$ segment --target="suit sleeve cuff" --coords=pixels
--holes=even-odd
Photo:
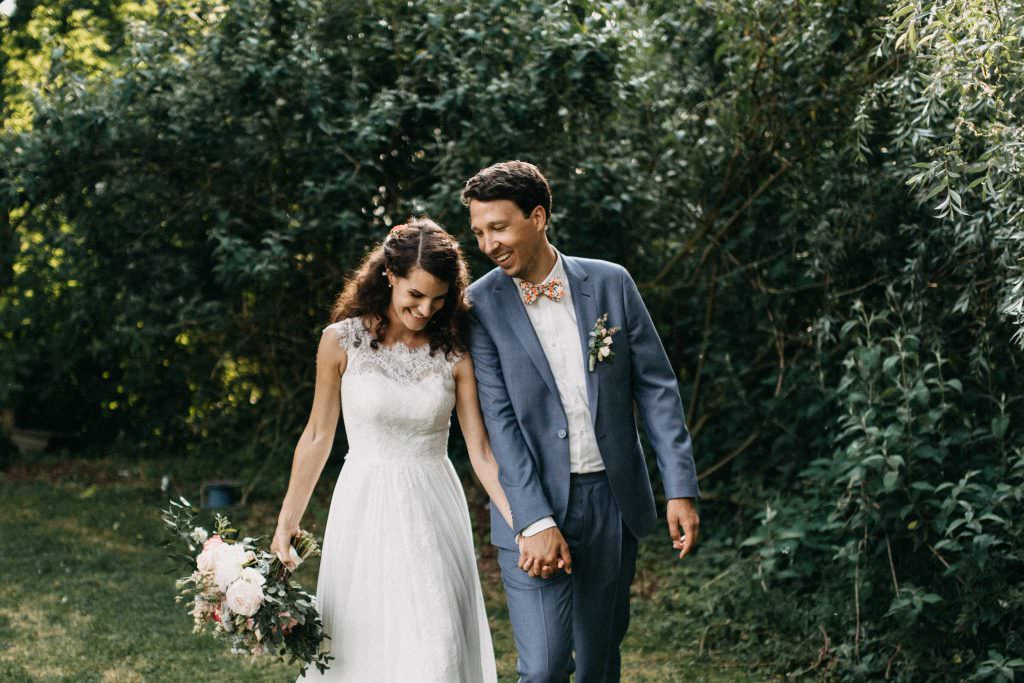
[[[691,498],[699,500],[701,497],[699,487],[696,482],[679,485],[670,486],[666,481],[664,489],[666,499]]]
[[[534,535],[549,528],[557,526],[552,516],[547,516],[528,525],[520,534],[524,537],[529,537]]]

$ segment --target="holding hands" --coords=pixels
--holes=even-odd
[[[572,560],[568,545],[560,531],[557,527],[551,527],[531,536],[517,536],[520,552],[519,567],[532,577],[549,578],[558,570],[563,570],[568,574],[572,574]]]
[[[572,559],[568,544],[557,527],[551,527],[531,536],[516,536],[520,552],[519,567],[532,577],[547,579],[554,575],[557,571],[562,570],[568,574],[572,574]],[[693,550],[699,538],[700,519],[693,499],[687,498],[677,498],[668,500],[666,514],[669,533],[674,549],[678,551],[681,560]]]

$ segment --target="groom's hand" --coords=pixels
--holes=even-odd
[[[560,568],[571,575],[572,569],[572,560],[568,545],[560,531],[557,527],[551,527],[532,536],[526,537],[520,537],[520,552],[519,567],[533,577],[549,578],[555,571],[554,567]]]
[[[693,498],[676,498],[668,500],[666,516],[670,535],[672,539],[674,548],[680,551],[679,558],[684,558],[693,548],[698,541],[700,521]]]

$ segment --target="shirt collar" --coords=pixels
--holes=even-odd
[[[551,270],[545,278],[539,284],[543,285],[553,279],[560,279],[564,285],[567,284],[567,280],[562,259],[562,256],[556,248],[552,247],[556,255],[556,260]],[[523,280],[519,278],[512,278],[518,287]]]

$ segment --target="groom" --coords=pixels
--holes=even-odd
[[[471,349],[482,410],[513,518],[512,529],[492,507],[492,540],[497,547],[518,654],[519,681],[567,681],[574,670],[578,683],[620,680],[620,646],[629,621],[629,589],[634,573],[638,539],[654,527],[658,513],[634,419],[634,405],[643,420],[664,481],[669,533],[682,559],[697,542],[699,521],[694,502],[698,492],[690,438],[685,424],[676,378],[647,310],[630,275],[617,264],[562,255],[547,240],[552,196],[546,179],[533,164],[513,161],[487,167],[468,180],[462,194],[480,250],[498,266],[469,287],[472,308]]]

